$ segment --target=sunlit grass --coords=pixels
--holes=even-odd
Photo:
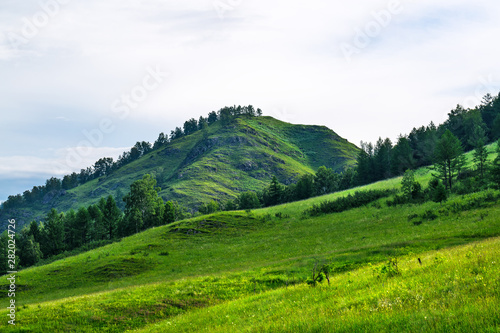
[[[381,264],[334,276],[331,280],[331,285],[326,284],[313,288],[303,284],[229,302],[209,308],[196,310],[151,326],[137,332],[324,332],[354,332],[359,331],[382,332],[497,332],[500,328],[500,318],[498,311],[500,307],[500,264],[498,256],[500,252],[500,238],[490,240],[446,250],[418,255],[422,263],[420,266],[416,255],[408,255],[399,259],[398,264],[401,275],[389,277],[381,273]]]
[[[252,331],[256,332],[389,331],[499,331],[498,317],[500,281],[498,263],[499,239],[479,241],[500,236],[500,208],[497,191],[486,191],[465,196],[455,196],[443,204],[431,202],[388,207],[385,198],[361,208],[312,218],[302,215],[303,211],[324,200],[331,200],[359,190],[388,189],[400,186],[400,177],[359,188],[293,203],[247,212],[224,212],[195,218],[148,230],[113,244],[42,266],[22,270],[17,277],[18,326],[10,331],[53,332],[116,332],[144,328],[148,331]],[[324,284],[312,289],[304,284],[316,262],[329,263],[348,271],[333,276],[331,287]],[[401,275],[390,278],[381,273],[381,267],[392,257],[398,257]],[[425,184],[431,176],[429,169],[417,170],[417,180]],[[3,301],[7,300],[5,282],[0,288]],[[7,331],[7,321],[0,321],[0,331]],[[0,317],[6,317],[5,309],[0,311]]]

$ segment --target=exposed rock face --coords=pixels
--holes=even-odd
[[[60,197],[66,195],[66,190],[57,190],[55,191],[51,191],[46,194],[45,195],[42,200],[42,203],[45,205],[49,204],[51,202],[55,199]]]

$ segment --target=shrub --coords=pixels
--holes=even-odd
[[[325,214],[337,213],[345,211],[351,209],[360,207],[366,205],[379,199],[385,197],[392,195],[394,192],[394,190],[371,190],[369,191],[359,191],[354,193],[354,195],[349,194],[348,196],[336,199],[332,201],[328,200],[314,205],[305,211],[304,212],[305,215],[314,216]]]

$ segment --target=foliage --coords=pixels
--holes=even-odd
[[[329,264],[325,264],[321,265],[318,269],[318,263],[316,262],[312,271],[312,276],[306,280],[307,284],[314,287],[319,283],[326,279],[328,282],[329,285],[330,283],[330,274],[332,270],[331,266]]]
[[[435,152],[435,157],[436,161],[435,168],[438,173],[437,175],[443,182],[446,188],[451,190],[455,180],[465,163],[463,156],[463,151],[462,146],[458,138],[454,136],[450,130],[446,130],[442,137],[438,141]]]
[[[220,210],[220,206],[219,203],[213,200],[212,200],[208,203],[203,204],[199,207],[198,211],[202,214],[211,214],[216,212]]]
[[[435,179],[429,183],[430,195],[430,197],[432,201],[440,203],[447,200],[448,196],[448,193],[444,185],[439,180]]]
[[[260,202],[258,197],[256,193],[252,191],[248,191],[239,195],[238,200],[238,208],[243,210],[259,208],[260,206]]]
[[[156,186],[156,179],[147,173],[142,179],[133,183],[130,188],[130,193],[126,195],[123,200],[126,202],[125,214],[121,228],[121,235],[125,236],[130,235],[154,226],[158,226],[163,224],[164,203],[162,198],[158,196],[158,192],[162,189]]]
[[[304,215],[314,216],[318,216],[324,214],[339,213],[351,209],[363,206],[384,197],[387,197],[393,194],[395,192],[392,190],[373,190],[369,191],[356,191],[353,196],[350,194],[345,197],[339,198],[333,201],[324,201],[319,204],[315,204],[310,208],[304,211]]]
[[[491,174],[492,181],[496,184],[496,186],[500,188],[500,139],[497,144],[497,152],[498,154],[493,163]]]

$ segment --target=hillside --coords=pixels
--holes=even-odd
[[[175,200],[191,209],[195,209],[202,203],[212,199],[221,200],[233,198],[242,191],[251,190],[259,190],[268,185],[272,175],[276,175],[281,183],[288,184],[293,182],[301,175],[315,172],[322,164],[339,172],[355,164],[358,148],[324,126],[293,125],[270,117],[251,117],[242,115],[231,119],[229,123],[217,122],[209,126],[204,130],[173,140],[160,149],[155,150],[109,174],[67,191],[63,190],[50,193],[40,202],[21,208],[0,212],[0,220],[4,223],[9,218],[15,218],[20,225],[33,219],[41,220],[51,208],[64,211],[96,203],[100,198],[112,194],[119,200],[128,192],[130,184],[147,173],[155,175],[162,190],[159,194],[166,200]]]
[[[43,266],[26,269],[18,273],[18,327],[33,332],[77,331],[82,332],[121,332],[128,329],[148,332],[181,331],[267,331],[310,332],[335,327],[340,331],[415,331],[495,331],[499,326],[497,310],[500,305],[500,267],[496,258],[500,247],[500,192],[491,190],[452,198],[443,204],[430,202],[389,207],[385,198],[364,207],[313,218],[303,215],[304,210],[322,201],[345,196],[353,190],[249,212],[225,212],[195,218],[148,230],[107,246]],[[334,264],[330,287],[326,282],[313,289],[304,283],[317,262]],[[401,179],[391,179],[354,190],[395,188]],[[417,180],[422,181],[431,177],[428,168],[417,171]],[[390,258],[397,258],[397,274],[390,271]],[[0,322],[1,331],[15,331],[4,322]],[[1,286],[6,300],[7,281]],[[5,316],[7,310],[1,310],[0,315]]]

